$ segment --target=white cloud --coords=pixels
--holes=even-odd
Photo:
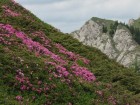
[[[60,29],[64,32],[70,32],[79,28],[80,27],[88,20],[92,17],[94,16],[96,17],[112,19],[117,19],[121,21],[128,21],[128,19],[132,18],[136,18],[140,16],[140,8],[139,10],[140,4],[140,0],[38,0],[15,0],[20,3],[25,7],[33,12],[33,13],[46,22],[51,24]]]

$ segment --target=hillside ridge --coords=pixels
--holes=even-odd
[[[115,105],[126,104],[139,105],[140,91],[140,76],[139,72],[133,69],[129,69],[122,66],[117,63],[113,60],[108,59],[108,57],[100,51],[98,49],[83,45],[82,43],[68,35],[61,32],[52,26],[42,21],[30,12],[21,6],[13,0],[1,0],[0,3],[0,104],[3,105],[69,105],[100,105],[98,104],[105,105]]]

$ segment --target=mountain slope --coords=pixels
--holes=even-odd
[[[18,105],[22,104],[37,105],[76,105],[91,105],[95,104],[106,105],[110,104],[114,105],[119,104],[132,104],[138,105],[140,96],[140,77],[139,73],[132,69],[130,70],[120,65],[114,61],[108,59],[106,55],[102,54],[99,50],[83,45],[75,39],[68,35],[63,34],[53,27],[45,23],[44,23],[28,11],[12,0],[1,0],[0,3],[0,105]]]
[[[133,39],[137,39],[137,41],[139,40],[138,38],[134,36],[134,33],[132,36],[132,31],[131,31],[133,27],[132,28],[125,25],[116,21],[107,20],[94,17],[87,22],[85,24],[81,29],[74,32],[72,32],[72,36],[77,39],[84,44],[87,45],[98,48],[99,49],[109,57],[109,58],[114,59],[121,64],[122,64],[127,67],[134,67],[136,64],[136,60],[140,61],[139,60],[135,58],[138,58],[140,54],[140,45]],[[140,34],[136,34],[137,36]],[[135,33],[135,30],[134,31]],[[140,65],[139,66],[140,68]]]
[[[135,19],[130,19],[128,25],[130,26],[129,30],[130,29],[132,34],[134,34],[134,36],[133,36],[136,41],[140,44],[140,18],[137,19],[133,20]]]

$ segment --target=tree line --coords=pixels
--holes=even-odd
[[[117,29],[118,25],[122,25],[128,28],[130,32],[131,33],[134,40],[139,44],[140,44],[140,29],[133,26],[128,26],[127,24],[120,22],[119,24],[118,21],[114,21],[116,22],[110,24],[109,29],[104,25],[103,26],[102,31],[103,33],[107,33],[108,32],[111,37],[113,37]]]

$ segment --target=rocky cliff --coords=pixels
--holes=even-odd
[[[118,62],[122,64],[127,67],[131,67],[136,65],[136,63],[137,61],[138,65],[137,63],[138,66],[139,64],[140,47],[138,43],[134,40],[132,36],[133,36],[130,31],[125,25],[118,23],[117,24],[116,29],[112,32],[114,33],[110,33],[111,28],[112,24],[116,24],[114,23],[116,22],[109,20],[102,19],[94,17],[93,18],[86,22],[81,28],[81,29],[74,32],[72,32],[72,36],[77,39],[84,44],[87,45],[98,48],[99,49],[109,57],[109,58],[114,59]],[[130,24],[131,26],[134,22],[131,18],[129,26]],[[104,26],[106,29],[106,31],[104,31]]]

